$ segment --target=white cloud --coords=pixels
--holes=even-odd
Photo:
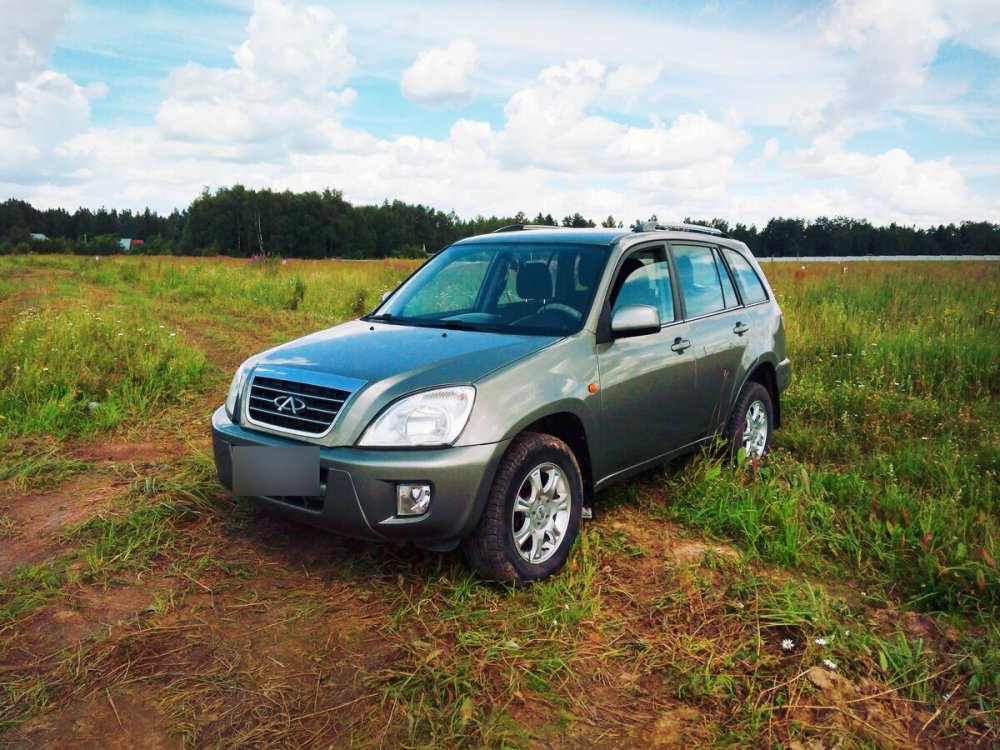
[[[576,170],[602,150],[625,128],[607,119],[586,114],[586,108],[599,98],[605,71],[604,66],[596,60],[577,60],[562,66],[552,66],[542,71],[535,83],[515,93],[504,108],[505,124],[498,145],[505,161],[513,167],[535,165],[557,170]]]
[[[595,60],[577,60],[562,66],[552,66],[542,71],[536,82],[513,95],[504,110],[505,124],[498,138],[499,154],[510,165],[536,164],[556,170],[585,173],[598,169],[604,171],[644,171],[681,168],[736,154],[749,142],[750,136],[741,126],[737,115],[732,111],[720,122],[703,113],[678,115],[669,126],[653,115],[649,127],[629,126],[588,112],[607,91],[609,79],[602,64]]]
[[[475,43],[468,39],[458,39],[445,48],[435,48],[420,53],[412,65],[403,72],[401,90],[404,96],[414,102],[429,105],[457,105],[471,100],[474,92],[474,79],[479,59],[479,51]]]
[[[323,94],[331,88],[344,84],[354,69],[356,60],[347,50],[347,30],[327,8],[317,5],[297,6],[283,3],[279,0],[256,0],[253,14],[247,26],[249,37],[236,52],[234,59],[239,69],[255,79],[273,82],[296,94]]]
[[[91,114],[105,90],[94,72],[52,71],[50,60],[58,28],[78,16],[90,20],[60,44],[87,59],[142,61],[123,33],[101,35],[121,15],[107,9],[96,24],[91,6],[51,0],[14,0],[15,13],[0,29],[0,186],[0,196],[25,197],[38,205],[151,206],[161,211],[186,206],[203,185],[303,190],[337,187],[354,203],[396,198],[466,215],[543,211],[558,217],[580,211],[592,219],[700,216],[760,223],[773,215],[854,215],[882,222],[922,223],[1000,217],[1000,198],[985,188],[998,169],[993,153],[999,77],[985,66],[965,79],[939,67],[943,44],[967,45],[983,54],[1000,55],[1000,4],[984,0],[920,1],[898,7],[883,0],[839,2],[829,11],[810,8],[783,24],[734,23],[731,9],[708,21],[643,5],[572,6],[565,0],[531,6],[533,23],[526,26],[510,7],[445,1],[432,16],[398,0],[372,5],[296,0],[260,0],[232,26],[230,10],[192,31],[200,37],[158,48],[159,73],[110,76],[109,108]],[[402,72],[401,94],[424,105],[456,104],[475,96],[485,122],[455,117],[446,133],[432,136],[421,120],[399,121],[377,85]],[[142,79],[146,110],[157,117],[123,123],[121,104],[134,95],[126,86]],[[882,128],[880,154],[846,146],[848,133]],[[192,27],[187,12],[171,7],[164,29]],[[811,117],[809,141],[787,127],[804,111]],[[448,127],[447,112],[423,118],[435,128]],[[920,142],[924,131],[947,139]],[[816,44],[817,23],[826,43]],[[592,59],[575,59],[583,48]]]
[[[79,182],[80,176],[74,173],[75,165],[62,159],[53,159],[51,155],[55,147],[87,126],[91,113],[91,102],[107,94],[107,88],[98,82],[81,88],[71,78],[48,68],[57,33],[70,3],[61,1],[42,0],[38,2],[17,2],[15,12],[9,12],[0,26],[0,48],[6,51],[0,58],[0,168],[6,180],[34,184],[50,181],[62,183]]]
[[[1000,5],[994,0],[951,0],[943,5],[943,11],[951,26],[957,39],[994,57],[1000,57]]]
[[[617,164],[624,168],[638,169],[684,167],[703,164],[724,156],[728,157],[739,153],[751,140],[750,134],[742,128],[735,112],[729,112],[722,122],[711,119],[704,111],[697,114],[681,114],[667,127],[657,119],[653,119],[653,128],[630,127],[617,139],[608,146],[607,155]]]
[[[608,76],[605,90],[608,96],[615,100],[621,101],[625,111],[631,111],[636,105],[640,97],[659,79],[663,67],[658,64],[644,65],[622,64]]]
[[[319,150],[330,146],[330,123],[339,121],[342,109],[353,103],[357,93],[349,88],[339,92],[333,88],[346,82],[356,64],[346,45],[347,29],[324,7],[287,5],[277,0],[256,0],[253,14],[247,26],[248,38],[233,55],[236,67],[222,69],[188,62],[170,76],[170,93],[155,117],[163,137],[197,143],[220,144],[244,144],[244,148],[231,149],[234,158],[249,160],[278,157],[281,153]]]
[[[886,202],[900,214],[912,216],[937,217],[953,216],[960,213],[968,198],[965,182],[961,174],[953,167],[948,159],[916,161],[906,151],[896,148],[872,158],[873,167],[868,185],[871,196],[884,196]]]
[[[910,221],[937,223],[957,215],[978,202],[970,196],[962,174],[946,159],[933,159],[917,162],[906,150],[895,148],[874,156],[855,151],[844,151],[836,140],[819,141],[813,148],[789,153],[782,161],[786,168],[815,180],[833,180],[843,182],[856,198],[874,206],[884,215],[896,220],[901,217],[910,217]],[[979,200],[979,209],[988,211],[987,206]]]
[[[0,71],[0,93],[11,93],[17,84],[34,78],[47,69],[57,34],[70,4],[70,0],[13,0],[13,8],[5,7],[3,21],[0,25]]]
[[[806,113],[803,123],[808,131],[815,133],[835,133],[842,137],[861,127],[870,127],[873,115],[887,108],[915,107],[913,102],[920,101],[929,73],[942,45],[948,40],[962,39],[994,56],[1000,53],[1000,4],[986,0],[912,0],[902,3],[892,0],[840,0],[835,5],[826,23],[823,39],[830,47],[851,53],[852,64],[850,73],[824,107]],[[936,94],[951,100],[965,92],[962,84]]]
[[[546,68],[533,81],[509,97],[502,126],[496,129],[486,122],[458,119],[444,140],[407,136],[377,142],[363,153],[319,154],[307,160],[296,158],[293,187],[315,189],[328,184],[330,174],[340,175],[338,184],[353,201],[378,202],[387,196],[457,211],[465,217],[481,213],[550,212],[559,217],[579,211],[599,220],[611,213],[626,221],[655,212],[663,216],[688,213],[721,215],[728,184],[735,174],[733,158],[751,139],[734,112],[717,121],[703,112],[679,115],[668,124],[653,118],[649,127],[627,125],[591,112],[606,95],[607,77],[604,66],[596,60],[580,60]]]

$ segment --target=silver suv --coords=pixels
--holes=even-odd
[[[744,244],[701,225],[645,225],[632,230],[540,228],[518,225],[456,242],[429,259],[366,317],[313,334],[251,357],[236,371],[226,402],[212,417],[215,463],[225,487],[308,523],[356,537],[409,542],[435,550],[462,549],[469,564],[486,579],[521,583],[546,578],[565,563],[582,518],[590,517],[597,492],[611,484],[721,436],[733,454],[765,455],[780,419],[780,396],[790,380],[782,313],[757,262]]]

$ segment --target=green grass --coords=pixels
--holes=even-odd
[[[169,464],[157,472],[135,479],[122,503],[127,512],[110,517],[95,517],[81,525],[74,535],[81,547],[84,566],[81,575],[84,580],[107,583],[116,576],[145,572],[158,560],[185,559],[194,542],[185,525],[198,520],[202,514],[215,510],[218,490],[214,467],[205,456],[194,454],[188,458]]]
[[[934,611],[994,612],[1000,603],[1000,444],[1000,324],[993,308],[1000,293],[1000,270],[995,264],[854,264],[847,268],[814,265],[805,270],[776,265],[768,270],[785,312],[795,381],[783,400],[784,429],[777,433],[774,456],[763,466],[723,470],[705,458],[665,473],[664,488],[671,501],[662,509],[667,515],[732,538],[764,560],[853,578],[909,600],[911,605]]]
[[[396,727],[393,742],[424,747],[465,745],[486,747],[521,746],[533,736],[519,725],[510,708],[529,700],[558,715],[570,716],[579,677],[569,645],[575,642],[582,624],[597,616],[601,599],[594,587],[597,570],[591,547],[594,530],[582,534],[568,572],[547,583],[522,590],[485,586],[461,566],[437,577],[416,595],[403,590],[393,618],[392,632],[398,643],[392,666],[374,673],[367,682],[379,692],[382,705],[394,706],[407,718]]]
[[[43,300],[41,306],[26,305],[13,312],[0,331],[0,436],[23,436],[84,437],[99,434],[125,422],[145,420],[164,405],[184,400],[186,393],[203,388],[211,368],[203,353],[146,309],[111,304],[85,289],[62,280],[73,292],[55,300]],[[70,301],[81,296],[83,301]]]
[[[94,263],[84,263],[80,269],[81,276],[88,281],[114,288],[142,289],[143,295],[185,307],[200,309],[210,308],[217,314],[232,316],[249,315],[257,319],[262,313],[299,312],[309,317],[340,321],[360,316],[375,307],[384,293],[393,289],[417,264],[413,261],[391,260],[376,262],[362,262],[335,260],[319,262],[269,258],[245,260],[217,259],[212,262],[196,262],[189,259],[159,258],[113,258]]]
[[[74,474],[85,472],[92,468],[93,464],[63,454],[58,446],[27,444],[16,444],[0,434],[0,453],[4,457],[0,465],[0,482],[9,481],[15,489],[39,491],[56,486]]]
[[[49,610],[70,604],[92,619],[79,591],[148,586],[148,605],[127,624],[105,629],[45,664],[0,674],[0,733],[54,704],[63,712],[97,691],[141,689],[194,746],[323,745],[370,747],[690,746],[787,747],[796,741],[855,747],[989,745],[1000,740],[1000,603],[998,478],[1000,435],[1000,266],[969,263],[811,265],[777,264],[766,269],[784,308],[794,375],[772,457],[761,465],[720,463],[710,452],[687,457],[600,495],[596,523],[585,525],[564,572],[524,591],[483,584],[453,556],[346,542],[278,520],[243,517],[220,493],[207,444],[205,421],[240,358],[282,340],[367,312],[414,264],[165,258],[43,257],[0,257],[0,490],[38,494],[73,475],[106,469],[72,459],[70,444],[169,435],[185,454],[114,469],[120,488],[108,507],[61,536],[58,556],[0,575],[0,653],[19,654]],[[722,547],[681,563],[672,552],[708,535]],[[14,510],[0,517],[0,540],[24,533]]]
[[[44,563],[15,566],[9,574],[0,579],[0,626],[7,625],[21,615],[34,609],[60,593],[62,587],[66,580],[65,565],[56,560]]]

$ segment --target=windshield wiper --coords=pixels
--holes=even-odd
[[[487,332],[498,332],[504,329],[502,326],[490,324],[478,323],[474,323],[452,320],[423,320],[417,321],[413,320],[411,324],[423,327],[440,328],[450,330]]]
[[[366,322],[373,322],[386,323],[401,326],[416,326],[421,324],[410,318],[401,317],[386,313],[383,314],[371,315],[361,318]]]

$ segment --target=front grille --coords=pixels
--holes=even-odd
[[[263,376],[254,376],[249,393],[248,414],[253,421],[282,429],[317,435],[325,433],[334,422],[349,392],[333,388]]]

